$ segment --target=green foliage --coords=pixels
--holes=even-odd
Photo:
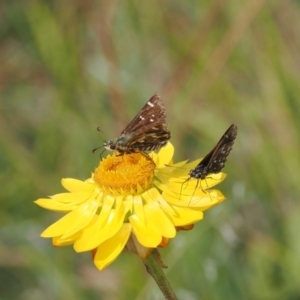
[[[300,226],[299,181],[300,121],[300,7],[296,1],[192,1],[58,1],[33,0],[28,2],[12,1],[2,5],[0,24],[0,100],[0,177],[2,185],[0,192],[1,205],[0,218],[0,299],[47,299],[163,299],[137,256],[126,253],[101,273],[95,268],[89,253],[76,254],[71,247],[53,249],[50,241],[39,237],[40,232],[60,216],[35,207],[33,200],[63,191],[59,180],[64,177],[88,178],[98,163],[100,155],[90,152],[108,137],[115,137],[151,95],[156,91],[164,98],[172,141],[176,148],[175,160],[194,159],[205,155],[218,140],[232,122],[239,127],[238,137],[225,169],[228,177],[220,187],[228,199],[223,204],[205,213],[205,218],[191,231],[180,233],[161,254],[168,267],[166,273],[180,299],[279,299],[299,299],[300,242],[298,230]],[[105,134],[97,132],[98,125]]]

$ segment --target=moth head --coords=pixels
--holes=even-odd
[[[115,140],[109,139],[111,140],[104,141],[104,142],[103,144],[105,149],[108,150],[115,150],[116,148]]]
[[[191,170],[190,170],[189,174],[188,174],[190,178],[202,179],[205,177],[205,173],[206,171],[204,167],[203,166],[199,166],[195,168]],[[203,176],[204,174],[204,177]]]
[[[188,176],[191,178],[197,177],[195,176],[196,174],[197,173],[195,169],[191,169],[189,172]]]

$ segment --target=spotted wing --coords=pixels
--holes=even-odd
[[[139,112],[121,133],[122,135],[129,136],[129,139],[123,144],[130,149],[136,149],[142,151],[154,150],[159,148],[167,143],[171,136],[168,130],[166,122],[165,107],[159,95],[154,94],[147,102]]]
[[[204,177],[208,174],[213,173],[218,173],[222,170],[224,166],[228,156],[233,146],[237,133],[238,128],[233,123],[227,130],[221,138],[217,144],[203,159],[196,167],[194,170],[197,172],[197,170],[204,170],[202,174]]]

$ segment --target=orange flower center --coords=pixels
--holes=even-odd
[[[154,171],[156,166],[152,159],[148,156],[140,153],[131,153],[133,154],[115,155],[109,156],[101,161],[94,174],[94,180],[99,187],[107,193],[115,195],[121,195],[138,194],[148,189],[151,184],[154,175]]]

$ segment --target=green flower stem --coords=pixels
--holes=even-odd
[[[178,299],[173,290],[162,269],[167,267],[162,263],[160,256],[160,255],[157,249],[154,249],[144,262],[145,265],[148,273],[152,276],[158,285],[164,296],[166,300],[178,300]]]

